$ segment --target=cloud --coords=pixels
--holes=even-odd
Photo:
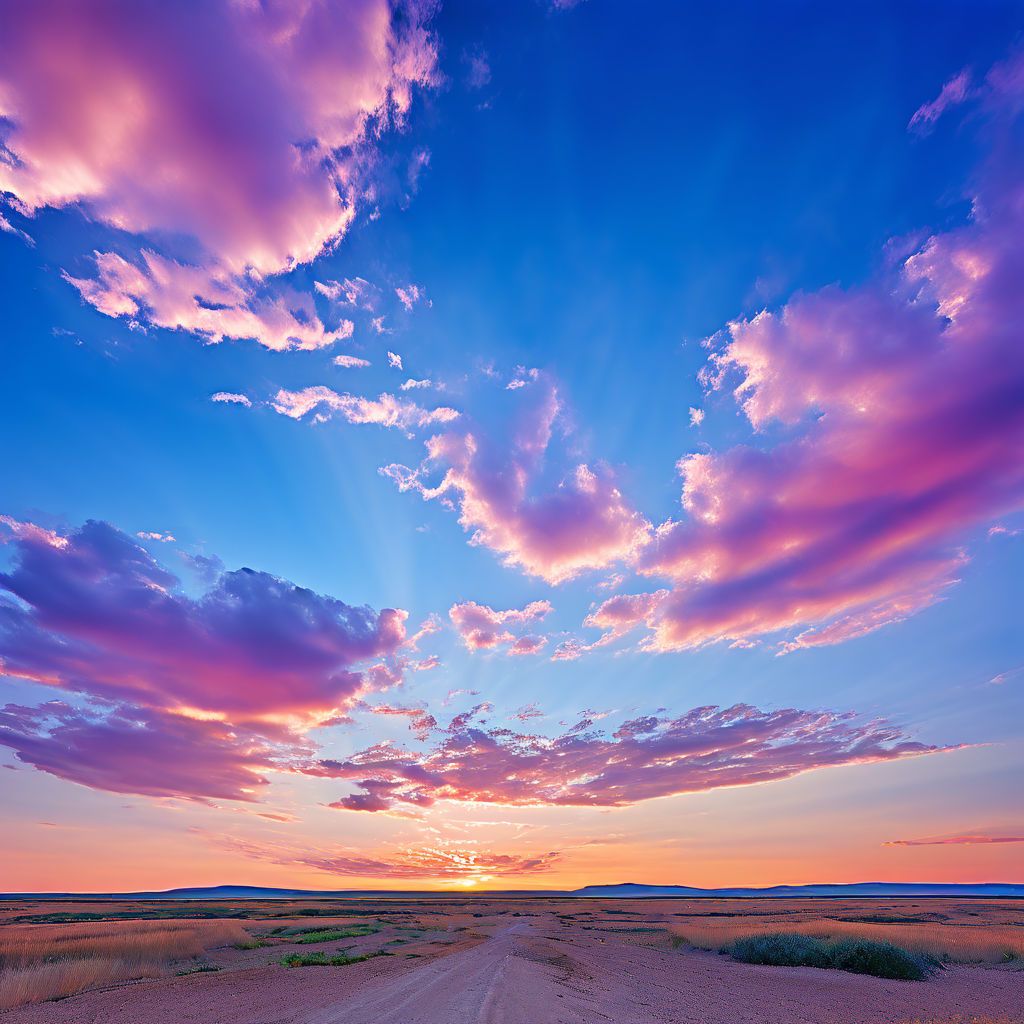
[[[343,809],[376,811],[428,806],[439,800],[524,806],[570,806],[619,807],[658,797],[782,780],[819,768],[890,761],[954,748],[940,748],[909,740],[900,729],[880,721],[863,721],[850,714],[788,709],[766,712],[743,704],[727,708],[699,707],[677,718],[647,716],[623,722],[611,736],[591,728],[589,718],[554,739],[502,729],[486,729],[472,724],[473,711],[454,720],[443,740],[426,752],[416,754],[389,744],[377,744],[343,761],[322,760],[305,769],[310,775],[354,781],[360,790],[331,805]]]
[[[409,721],[410,730],[420,741],[426,741],[433,730],[437,728],[437,720],[424,708],[407,708],[390,705],[376,705],[369,708],[370,712],[376,715],[406,717]]]
[[[425,294],[422,288],[415,284],[410,284],[404,287],[396,287],[395,293],[402,305],[406,311],[411,311],[415,305],[424,300]]]
[[[381,293],[379,287],[360,277],[356,277],[351,279],[347,278],[340,282],[334,281],[314,282],[314,287],[316,291],[332,301],[342,304],[369,311],[375,311],[381,300]]]
[[[481,691],[463,688],[457,688],[455,689],[450,689],[442,702],[442,706],[447,706],[451,704],[453,700],[460,696],[477,696]]]
[[[251,408],[253,403],[246,395],[235,393],[222,391],[216,393],[211,396],[211,401],[216,403],[233,404],[237,404],[247,408]]]
[[[419,379],[409,378],[400,386],[400,390],[405,391],[423,389],[432,387],[432,381],[428,379]]]
[[[705,411],[699,408],[691,407],[689,409],[689,421],[691,426],[696,427],[700,426],[703,422],[705,418]]]
[[[337,243],[353,222],[382,132],[405,122],[415,88],[435,81],[436,45],[423,23],[429,5],[404,3],[393,13],[387,0],[352,0],[296,5],[260,5],[210,1],[182,16],[168,5],[141,5],[119,0],[100,9],[63,0],[17,6],[5,20],[6,45],[0,61],[0,110],[9,160],[0,162],[0,188],[26,216],[45,208],[79,207],[92,219],[131,235],[142,251],[156,242],[189,254],[187,264],[168,260],[157,266],[153,252],[142,252],[142,263],[109,252],[98,254],[98,279],[69,278],[102,313],[199,333],[210,340],[251,337],[270,347],[319,347],[332,337],[317,321],[294,318],[274,299],[257,300],[258,283],[314,259]]]
[[[107,316],[127,318],[132,325],[147,323],[170,330],[182,330],[198,335],[211,344],[230,339],[252,339],[275,351],[294,349],[315,350],[352,336],[353,322],[343,320],[337,329],[328,331],[316,315],[311,298],[283,288],[272,296],[219,270],[183,264],[145,248],[137,265],[114,253],[95,253],[97,278],[77,278],[66,273],[64,277],[92,305]]]
[[[649,524],[625,502],[609,469],[578,464],[553,486],[541,483],[552,434],[561,406],[556,386],[543,374],[509,396],[510,401],[521,402],[519,424],[492,437],[474,429],[437,435],[427,442],[427,458],[416,470],[396,463],[381,469],[402,491],[415,490],[425,499],[458,504],[460,525],[472,532],[471,543],[491,548],[502,556],[504,563],[554,583],[564,582],[588,570],[603,568],[616,561],[633,558],[648,538]],[[446,468],[442,479],[434,486],[424,482],[427,475],[439,465]]]
[[[383,392],[376,400],[344,393],[340,394],[324,386],[312,386],[298,391],[278,390],[271,404],[276,412],[294,419],[299,419],[315,411],[314,422],[325,422],[336,412],[341,414],[346,421],[353,424],[375,424],[386,427],[395,427],[407,431],[439,423],[448,423],[458,418],[460,412],[449,407],[438,407],[428,410],[414,403]]]
[[[165,543],[175,542],[175,537],[169,533],[163,533],[151,531],[140,531],[135,535],[141,539]]]
[[[104,522],[90,521],[55,544],[51,537],[23,531],[12,540],[16,558],[10,572],[0,573],[0,673],[114,701],[167,710],[195,710],[236,721],[325,715],[384,682],[381,673],[359,667],[371,661],[394,658],[405,638],[405,611],[386,609],[379,612],[320,595],[269,574],[248,569],[219,573],[204,593],[194,598],[184,591],[179,580],[132,539]]]
[[[14,235],[31,247],[35,247],[35,242],[33,238],[25,232],[15,226],[0,212],[0,231]]]
[[[547,645],[547,637],[534,634],[526,634],[516,638],[508,650],[509,655],[514,656],[521,656],[537,654]]]
[[[544,712],[540,710],[535,703],[530,703],[517,710],[512,717],[518,721],[527,721],[536,718],[541,718],[545,717]]]
[[[387,359],[389,367],[401,370],[404,368],[402,358],[400,355],[390,351],[387,351]]]
[[[965,69],[945,83],[938,97],[934,100],[924,104],[916,110],[909,121],[908,128],[919,133],[926,133],[948,108],[962,103],[968,98],[971,85],[971,76],[969,71]]]
[[[510,877],[543,873],[555,867],[561,856],[559,850],[523,854],[502,852],[442,839],[431,842],[368,851],[346,847],[318,848],[309,844],[259,843],[229,835],[201,832],[207,840],[222,848],[250,858],[287,866],[301,866],[339,876],[409,879],[453,879],[465,881],[487,881],[494,877]]]
[[[888,846],[905,847],[943,845],[977,845],[1010,844],[1024,843],[1024,836],[996,836],[984,834],[967,834],[955,836],[893,840],[882,844]]]
[[[520,655],[537,653],[546,643],[546,638],[529,635],[517,636],[508,627],[521,627],[540,621],[552,611],[552,606],[547,600],[538,600],[530,603],[521,609],[496,610],[488,606],[472,602],[457,603],[450,608],[449,616],[466,649],[472,651],[484,650],[507,646],[509,654]]]
[[[663,523],[636,562],[641,573],[670,580],[672,586],[656,604],[637,607],[636,621],[650,628],[649,649],[679,651],[722,640],[737,642],[788,632],[779,652],[841,642],[903,619],[935,603],[957,580],[967,558],[962,546],[972,534],[1024,504],[1024,350],[1019,343],[1024,324],[1024,220],[1019,163],[1009,157],[1020,144],[1019,103],[1000,98],[993,85],[988,95],[993,151],[978,173],[971,222],[930,238],[894,271],[855,289],[828,288],[793,298],[782,310],[732,322],[712,353],[702,378],[710,391],[729,389],[763,444],[687,455],[679,461],[684,519]],[[1006,70],[991,81],[1021,83]]]
[[[479,47],[463,54],[463,61],[466,66],[466,84],[470,89],[479,90],[491,82],[492,72],[488,55],[486,51]]]
[[[346,354],[336,356],[333,360],[334,364],[344,368],[365,368],[371,365],[369,361],[365,359]]]
[[[10,704],[0,709],[0,744],[12,748],[20,761],[59,778],[102,791],[207,801],[217,799],[252,801],[267,781],[263,774],[274,766],[273,754],[265,742],[242,737],[224,723],[187,717],[156,709],[113,705],[77,709],[61,701],[51,701],[33,709]]]

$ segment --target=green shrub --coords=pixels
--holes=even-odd
[[[322,966],[344,966],[368,960],[377,956],[386,955],[378,952],[352,957],[342,954],[331,956],[321,951],[310,953],[291,953],[280,961],[283,966],[289,967]]]
[[[889,979],[906,980],[923,980],[940,967],[939,961],[927,956],[914,954],[889,943],[857,939],[848,939],[832,942],[794,933],[771,933],[737,940],[722,950],[737,960],[748,963],[782,966],[803,966],[834,969]]]
[[[295,943],[306,944],[340,940],[347,938],[361,937],[375,933],[377,929],[364,926],[356,926],[346,929],[328,929],[308,930],[296,933]]]
[[[824,968],[828,966],[826,953],[827,944],[818,939],[798,934],[784,933],[773,933],[738,939],[725,949],[733,958],[747,963],[780,966],[808,966]]]

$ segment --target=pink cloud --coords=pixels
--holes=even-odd
[[[365,359],[347,354],[335,356],[333,360],[334,364],[344,368],[365,368],[371,365],[369,361]]]
[[[94,789],[111,792],[198,800],[227,799],[251,802],[267,783],[265,772],[274,767],[274,754],[265,742],[239,736],[236,731],[220,722],[191,718],[151,708],[112,706],[78,709],[58,700],[33,708],[9,705],[0,709],[0,744],[12,748],[19,760],[49,774]]]
[[[684,519],[663,523],[636,562],[641,573],[672,581],[660,601],[635,607],[635,620],[652,630],[646,645],[655,650],[675,650],[786,633],[779,652],[848,640],[910,616],[941,599],[966,564],[962,546],[973,533],[1024,504],[1024,351],[1019,343],[1024,317],[1024,296],[1017,284],[1024,275],[1024,210],[1019,173],[1001,157],[1002,142],[979,176],[971,223],[934,236],[903,262],[897,272],[850,291],[833,287],[794,298],[781,310],[730,323],[725,341],[711,356],[703,380],[712,391],[729,387],[755,432],[775,431],[775,444],[688,455],[679,462]],[[993,131],[1013,137],[1018,125],[996,118]]]
[[[397,665],[386,674],[380,665],[394,662],[405,638],[406,612],[388,609],[378,612],[315,593],[268,574],[247,569],[218,573],[206,592],[195,598],[139,544],[106,523],[91,521],[56,544],[48,536],[23,533],[12,542],[17,552],[12,570],[0,574],[0,675],[27,679],[96,697],[169,710],[195,709],[239,722],[284,715],[320,717],[343,707],[363,693],[393,683]]]
[[[449,611],[449,616],[467,650],[474,651],[506,647],[510,655],[523,655],[536,653],[546,644],[546,638],[530,635],[517,636],[512,630],[540,621],[552,611],[552,606],[547,600],[537,600],[520,609],[497,610],[471,601],[453,605]]]
[[[315,411],[314,422],[324,422],[335,412],[340,413],[347,422],[354,424],[374,424],[386,427],[395,427],[407,431],[439,423],[448,423],[458,418],[461,413],[449,407],[424,408],[413,402],[385,393],[374,399],[344,393],[340,394],[325,386],[312,386],[298,391],[278,390],[271,404],[276,412],[294,419],[299,419]]]
[[[211,396],[211,402],[223,404],[236,404],[248,408],[252,408],[252,402],[246,395],[235,393],[222,391],[216,393]]]
[[[395,293],[402,305],[407,311],[411,311],[415,305],[425,298],[425,294],[422,288],[415,284],[410,284],[404,287],[396,287]]]
[[[545,717],[544,712],[540,710],[534,702],[523,706],[511,717],[518,721],[527,721],[536,718],[541,718]]]
[[[924,104],[915,111],[907,126],[912,130],[923,133],[930,129],[946,110],[964,102],[969,96],[971,84],[971,76],[969,71],[965,69],[945,83],[937,99]]]
[[[256,282],[308,262],[335,244],[352,224],[369,161],[351,155],[374,144],[384,129],[403,124],[415,87],[434,82],[436,45],[422,23],[426,5],[405,5],[394,15],[387,0],[363,0],[275,6],[210,2],[184,16],[169,6],[115,2],[100,9],[63,0],[17,6],[5,20],[6,45],[0,59],[0,111],[8,125],[3,142],[13,159],[0,163],[0,191],[12,194],[17,208],[28,216],[44,208],[82,207],[91,218],[141,239],[181,238],[190,254],[190,265],[122,262],[112,252],[98,255],[98,280],[72,279],[84,297],[104,313],[197,332],[208,338],[251,337],[271,347],[318,347],[330,336],[319,323],[290,318],[272,299],[266,309],[252,309]],[[187,301],[186,288],[196,278],[204,304]],[[228,310],[211,305],[225,288],[232,294]]]
[[[487,53],[482,49],[478,48],[472,51],[463,54],[463,61],[467,66],[466,83],[470,89],[479,90],[491,82],[492,72]]]
[[[966,834],[962,835],[887,841],[883,846],[906,847],[942,845],[992,845],[1024,843],[1024,836],[1009,836],[1003,835],[997,836],[986,834]]]
[[[375,310],[381,299],[380,289],[368,281],[360,277],[351,279],[347,278],[340,282],[334,281],[314,282],[314,287],[316,291],[332,301],[346,305],[370,311]]]
[[[624,722],[611,736],[592,730],[589,718],[554,739],[502,729],[484,729],[472,723],[472,711],[454,720],[442,742],[420,754],[380,743],[343,761],[322,760],[304,770],[316,776],[352,780],[361,790],[331,805],[341,809],[378,811],[430,805],[438,800],[531,806],[538,805],[616,807],[652,798],[781,780],[824,767],[890,761],[954,748],[938,748],[909,740],[899,729],[880,721],[861,721],[851,714],[796,710],[762,711],[744,704],[728,708],[700,707],[676,718],[649,716]]]
[[[410,731],[421,741],[427,740],[432,732],[437,726],[437,720],[424,708],[407,708],[389,705],[374,705],[369,710],[376,715],[404,717],[408,719]]]
[[[415,470],[395,463],[380,470],[402,489],[418,491],[425,500],[439,499],[458,504],[461,525],[472,534],[471,542],[499,552],[505,563],[553,583],[561,583],[589,570],[602,568],[618,560],[633,558],[648,538],[649,524],[625,502],[609,469],[579,464],[553,486],[541,484],[544,462],[561,406],[556,386],[542,375],[510,394],[510,400],[523,402],[517,427],[494,438],[475,430],[437,435],[427,442],[427,460]],[[433,487],[423,482],[432,469],[446,466],[442,480]]]
[[[343,847],[325,849],[295,844],[258,842],[221,834],[200,832],[211,843],[249,858],[287,866],[299,865],[339,876],[409,879],[488,879],[495,876],[521,876],[546,872],[556,866],[561,856],[560,851],[509,853],[444,839],[414,845],[386,847],[370,852]]]
[[[95,253],[97,278],[78,278],[65,273],[64,278],[75,287],[86,301],[108,316],[126,318],[133,324],[147,323],[170,330],[181,330],[198,335],[212,344],[229,339],[253,339],[271,350],[318,349],[352,336],[353,322],[345,320],[333,331],[327,330],[316,314],[311,297],[281,288],[273,295],[220,269],[183,264],[145,248],[137,265],[114,253]]]
[[[404,369],[402,357],[398,354],[391,351],[387,351],[387,359],[389,367],[400,370]]]
[[[534,634],[527,634],[516,638],[508,649],[509,656],[521,656],[537,654],[547,645],[547,637]]]

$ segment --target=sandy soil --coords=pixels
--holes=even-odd
[[[611,1021],[621,1024],[883,1024],[918,1020],[941,1020],[984,1015],[1024,1023],[1024,971],[981,967],[950,967],[928,982],[895,982],[837,972],[743,965],[709,952],[656,949],[607,932],[600,935],[564,924],[553,915],[542,914],[461,933],[450,942],[417,944],[417,956],[404,951],[346,967],[289,969],[271,965],[132,984],[0,1014],[3,1024],[318,1024],[576,1024]]]

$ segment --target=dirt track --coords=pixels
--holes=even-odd
[[[217,1024],[578,1024],[609,1021],[621,1024],[871,1024],[984,1015],[1024,1022],[1024,971],[984,968],[950,968],[928,982],[896,982],[830,971],[746,966],[713,954],[659,950],[563,928],[553,919],[500,927],[489,937],[431,958],[384,957],[347,967],[290,969],[271,967],[140,983],[0,1014],[3,1024],[171,1024],[190,1021]]]

